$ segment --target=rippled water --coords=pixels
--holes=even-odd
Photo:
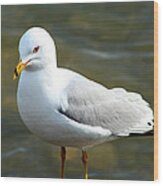
[[[74,70],[108,87],[115,87],[119,86],[131,91],[135,91],[141,93],[146,100],[150,103],[153,109],[153,21],[153,2],[137,2],[135,3],[109,3],[87,4],[37,5],[2,6],[2,176],[21,177],[48,177],[55,178],[59,177],[59,148],[46,143],[33,135],[26,128],[22,122],[18,113],[16,103],[16,94],[17,82],[12,80],[12,76],[13,70],[19,58],[17,50],[18,42],[20,37],[26,29],[32,26],[41,26],[47,29],[55,39],[57,45],[58,57],[58,65],[64,67]],[[93,179],[116,179],[153,180],[153,136],[145,137],[138,137],[126,138],[97,146],[89,150],[89,177]],[[81,159],[81,152],[74,149],[68,149],[66,168],[66,178],[82,178],[83,170]]]

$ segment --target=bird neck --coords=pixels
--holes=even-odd
[[[57,57],[56,48],[54,47],[47,47],[44,52],[43,57],[46,62],[48,65],[49,66],[53,68],[54,66],[56,69],[57,65]]]

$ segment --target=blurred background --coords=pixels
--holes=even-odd
[[[60,149],[43,141],[30,133],[21,120],[17,109],[16,100],[17,82],[12,80],[13,71],[19,59],[17,48],[20,37],[27,29],[33,26],[39,26],[43,27],[49,31],[56,42],[58,55],[58,66],[68,68],[84,75],[104,85],[109,88],[118,87],[123,87],[130,91],[141,93],[144,99],[148,101],[153,109],[154,65],[154,33],[153,29],[154,19],[153,15],[154,7],[153,2],[125,2],[121,3],[106,3],[84,4],[57,4],[35,5],[10,5],[1,7],[1,12],[2,26],[1,30],[2,44],[2,85],[2,146],[1,165],[2,169],[1,173],[3,177],[32,177],[55,178],[59,178],[60,158],[59,160]],[[153,144],[153,136],[144,136],[138,137],[125,138],[97,146],[88,151],[89,157],[89,177],[92,179],[135,180],[153,180],[154,167],[153,158],[154,153]],[[65,178],[83,178],[83,167],[81,161],[81,152],[68,147]]]

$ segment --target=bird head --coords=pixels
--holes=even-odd
[[[48,64],[53,63],[56,57],[55,45],[53,40],[49,33],[44,29],[39,27],[32,27],[24,33],[20,40],[19,45],[19,50],[20,60],[18,64],[15,69],[13,76],[13,79],[16,79],[21,73],[24,69],[26,70],[33,71],[42,69],[48,66]]]

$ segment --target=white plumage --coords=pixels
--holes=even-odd
[[[43,28],[31,28],[21,38],[19,46],[20,57],[23,63],[30,61],[22,73],[19,81],[17,97],[18,101],[18,106],[21,117],[27,127],[35,134],[53,144],[61,146],[70,146],[80,148],[85,148],[105,141],[114,139],[120,136],[127,136],[131,133],[144,133],[153,129],[153,113],[147,102],[143,100],[140,94],[128,92],[125,89],[121,88],[108,89],[101,85],[79,74],[72,71],[57,67],[55,46],[51,37]],[[32,52],[34,47],[40,47],[37,53]]]

